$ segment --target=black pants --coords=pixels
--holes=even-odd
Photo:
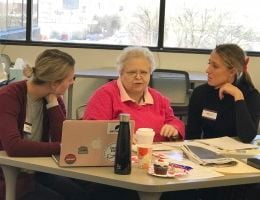
[[[188,190],[172,192],[164,192],[160,200],[213,200],[259,200],[260,198],[260,184],[248,184],[246,185],[242,185],[230,186],[220,187],[201,189]]]
[[[178,191],[168,192],[164,192],[161,197],[160,200],[198,200],[199,198],[197,192],[197,190],[186,190],[182,191]]]
[[[115,200],[139,200],[139,197],[137,192],[133,190],[116,187],[102,184],[94,183],[90,184],[92,185],[87,184],[86,187],[87,192],[90,198],[88,199],[95,200],[112,199]]]
[[[222,187],[213,188],[198,190],[199,194],[202,200],[208,200],[206,199],[215,200],[259,200],[260,198],[260,184],[245,184],[243,185],[228,186]]]
[[[260,183],[256,183],[258,184],[251,184],[246,186],[245,199],[248,200],[259,200],[260,198]]]
[[[41,200],[96,200],[105,199],[122,200],[120,199],[129,200],[140,200],[136,191],[105,185],[91,182],[83,181],[55,175],[37,172],[34,177],[35,181],[33,190],[25,195],[19,200],[36,200],[34,199]]]
[[[82,187],[80,183],[77,183],[77,180],[72,179],[65,177],[50,174],[38,172],[34,174],[34,182],[32,190],[22,197],[21,200],[36,200],[34,199],[41,200],[74,200],[84,200],[89,199],[87,192],[84,187]]]

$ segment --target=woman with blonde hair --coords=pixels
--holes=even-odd
[[[75,60],[68,54],[57,49],[47,49],[38,56],[35,62],[35,66],[31,67],[27,65],[24,70],[24,74],[30,79],[12,83],[0,89],[0,150],[5,150],[8,156],[25,157],[50,156],[53,154],[59,154],[62,129],[62,125],[66,115],[65,108],[62,97],[70,85],[74,83],[74,70]],[[83,199],[85,194],[83,189],[72,180],[64,177],[52,175],[44,173],[34,172],[22,170],[18,177],[17,198],[20,199]],[[1,190],[0,199],[4,199],[4,179],[2,171],[0,171],[0,182]]]
[[[248,67],[249,57],[247,57],[244,51],[237,44],[224,44],[216,46],[210,56],[208,66],[206,71],[208,75],[208,82],[194,89],[190,100],[188,117],[186,139],[211,138],[225,136],[238,137],[243,142],[251,142],[257,134],[258,126],[260,115],[260,97],[259,93],[252,82],[248,72]]]
[[[260,97],[259,93],[252,82],[248,72],[249,57],[247,57],[245,52],[236,44],[222,44],[217,46],[211,53],[206,71],[208,75],[208,82],[194,89],[190,100],[187,125],[186,139],[212,138],[225,136],[236,137],[243,142],[248,143],[252,141],[257,134],[260,115]],[[230,199],[242,199],[242,197],[251,200],[259,198],[259,184],[242,186],[225,187],[203,190],[199,190],[202,199]],[[245,190],[245,196],[241,195],[241,191]]]

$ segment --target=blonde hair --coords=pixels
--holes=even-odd
[[[243,50],[242,48],[235,44],[220,44],[222,45],[217,45],[213,52],[215,52],[220,56],[223,61],[225,65],[228,69],[236,69],[238,73],[237,74],[236,79],[242,79],[238,81],[242,81],[250,86],[254,88],[254,86],[250,76],[247,70],[248,59],[246,58],[246,54]]]
[[[28,65],[25,66],[23,71],[25,76],[29,78],[32,77],[32,82],[39,85],[44,83],[53,81],[56,82],[60,82],[65,79],[68,74],[70,70],[74,69],[75,61],[72,56],[64,52],[57,49],[48,49],[43,52],[36,58],[35,65],[33,68]]]
[[[116,65],[119,72],[120,74],[128,61],[134,58],[142,58],[147,59],[151,66],[151,74],[155,69],[155,61],[154,57],[152,53],[148,48],[137,46],[130,46],[132,47],[128,47],[124,48],[122,52],[118,58],[117,57]]]

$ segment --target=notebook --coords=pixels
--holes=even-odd
[[[59,166],[63,167],[78,166],[113,166],[115,157],[116,143],[119,126],[119,120],[65,120],[63,123],[60,155],[52,155],[53,159],[57,162]],[[133,135],[134,127],[134,121],[130,120],[130,131]]]

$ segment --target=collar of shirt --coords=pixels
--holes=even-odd
[[[117,85],[118,87],[120,92],[121,102],[131,101],[137,103],[137,102],[128,95],[122,83],[120,78],[118,78],[117,81]],[[139,105],[152,104],[154,103],[152,96],[149,91],[147,87],[144,93],[144,100],[143,98],[144,102],[143,100]]]

